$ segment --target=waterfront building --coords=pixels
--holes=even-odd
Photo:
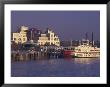
[[[72,40],[68,41],[70,40],[64,40],[66,41],[61,41],[61,46],[65,47],[74,46],[78,46],[79,44],[79,40]]]
[[[46,34],[41,34],[40,38],[39,36],[38,44],[40,45],[44,45],[48,43],[49,43],[49,42],[48,38]]]
[[[41,35],[38,40],[38,45],[53,45],[60,46],[60,41],[58,35],[55,34],[52,30],[48,29],[47,30],[45,33],[41,34]]]
[[[20,44],[27,42],[27,33],[28,27],[24,26],[21,26],[20,31],[20,32],[13,33],[12,36],[12,41],[13,41],[18,44],[18,43],[22,43]]]
[[[40,36],[42,31],[36,28],[30,28],[27,32],[27,37],[28,41],[33,40],[33,41],[37,41],[39,36]]]
[[[52,30],[48,29],[43,33],[42,32],[42,31],[35,28],[27,29],[29,28],[25,26],[21,26],[20,31],[13,33],[12,34],[12,41],[13,41],[18,44],[19,43],[23,44],[24,43],[28,41],[29,42],[30,41],[37,42],[37,45],[41,45],[42,46],[47,45],[45,46],[52,45],[60,46],[60,41],[58,35],[55,34]]]

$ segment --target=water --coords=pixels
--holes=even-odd
[[[63,59],[53,59],[43,60],[27,61],[12,62],[11,67],[11,76],[14,77],[99,77],[100,75],[100,58],[65,58]]]

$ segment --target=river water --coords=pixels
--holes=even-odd
[[[24,61],[12,62],[11,65],[11,76],[14,77],[99,77],[100,75],[100,58],[62,58],[60,59],[54,59],[38,60]]]

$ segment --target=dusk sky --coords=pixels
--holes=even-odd
[[[16,28],[19,27],[23,25],[24,25],[30,28],[35,27],[41,30],[45,31],[46,29],[46,28],[50,27],[57,35],[58,33],[59,38],[62,40],[80,40],[84,38],[85,38],[85,33],[88,32],[88,36],[91,41],[91,34],[93,31],[94,35],[94,40],[100,40],[100,11],[12,11],[11,14],[11,27],[13,32],[14,32],[18,29]]]

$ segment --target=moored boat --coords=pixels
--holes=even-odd
[[[64,47],[64,53],[63,51],[64,57],[72,57],[72,56],[74,52],[74,47],[72,46],[68,46],[70,47]]]
[[[74,51],[74,55],[71,57],[76,58],[99,58],[100,56],[100,48],[97,47],[90,44],[89,40],[82,40],[82,41],[79,46],[75,47]]]

